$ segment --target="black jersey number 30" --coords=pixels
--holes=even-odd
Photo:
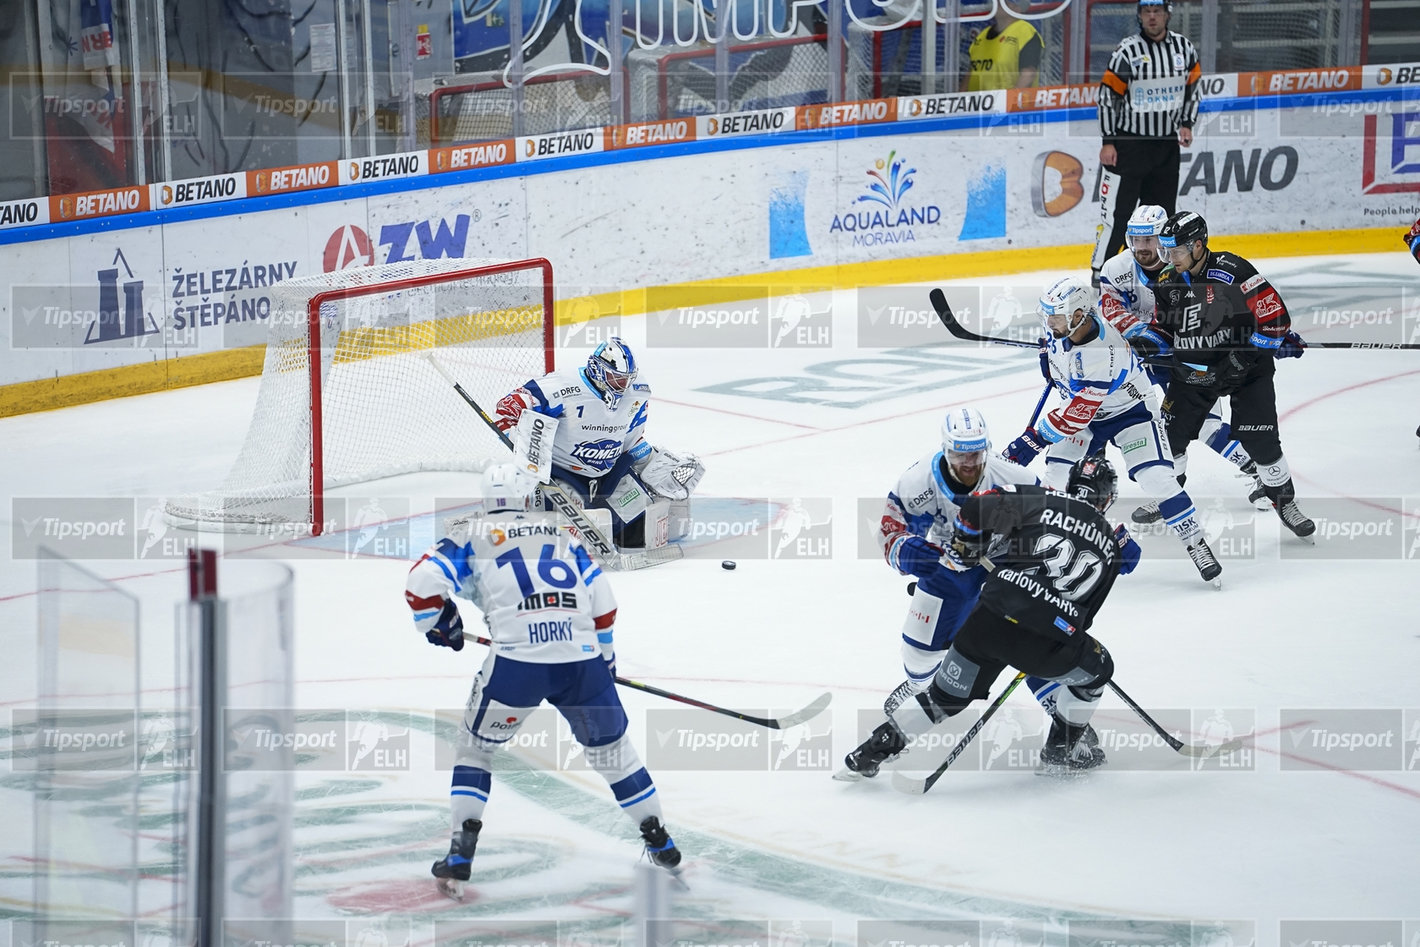
[[[1064,597],[1072,601],[1077,600],[1090,592],[1103,574],[1103,561],[1093,549],[1078,549],[1068,538],[1054,535],[1043,535],[1037,541],[1034,552],[1042,558],[1042,563],[1055,589]]]

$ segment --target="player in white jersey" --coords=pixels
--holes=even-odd
[[[884,714],[890,714],[905,700],[927,687],[956,633],[976,603],[988,571],[981,565],[959,572],[941,562],[960,504],[973,493],[1013,484],[1039,484],[1037,478],[1022,467],[990,452],[990,437],[982,414],[972,407],[949,410],[941,425],[942,448],[910,465],[888,495],[877,535],[887,563],[901,574],[916,576],[909,610],[901,629],[901,651],[906,678],[884,701]],[[846,756],[845,765],[834,777],[846,781],[875,776],[882,760],[872,756],[872,737]],[[1055,684],[1033,677],[1027,681],[1043,705],[1053,706]]]
[[[646,546],[645,516],[649,498],[661,497],[671,501],[686,501],[704,474],[704,467],[695,455],[654,447],[646,440],[646,425],[651,392],[649,384],[637,381],[638,367],[630,348],[617,337],[601,343],[589,357],[585,367],[574,372],[557,371],[528,382],[502,399],[496,407],[496,425],[505,432],[517,428],[522,437],[516,438],[526,451],[531,437],[524,415],[529,411],[543,415],[542,429],[553,428],[550,476],[589,507],[611,511],[613,539],[617,546]]]
[[[1002,452],[1007,458],[1026,466],[1042,451],[1046,453],[1045,487],[1065,488],[1073,464],[1102,450],[1107,442],[1120,448],[1128,473],[1158,504],[1166,523],[1184,545],[1203,579],[1220,585],[1221,567],[1207,544],[1191,499],[1178,483],[1159,415],[1157,398],[1137,355],[1116,329],[1099,315],[1091,286],[1080,278],[1065,277],[1047,288],[1038,307],[1047,330],[1044,367],[1048,379],[1065,399],[1061,406],[1044,415],[1035,426],[1029,427]]]
[[[1101,315],[1139,351],[1167,356],[1170,350],[1168,341],[1152,327],[1155,317],[1154,284],[1167,263],[1158,241],[1158,235],[1169,216],[1164,208],[1156,205],[1139,205],[1129,219],[1126,232],[1126,249],[1106,262],[1101,269]],[[1252,457],[1232,435],[1230,426],[1217,411],[1216,406],[1209,412],[1200,431],[1199,439],[1253,480],[1248,501],[1270,505]],[[1133,512],[1133,521],[1143,524],[1154,522],[1161,518],[1156,502],[1151,501]],[[1146,371],[1152,383],[1167,388],[1169,373],[1166,365],[1146,363]]]
[[[530,712],[546,700],[564,716],[592,766],[607,780],[618,803],[639,828],[650,859],[659,866],[674,870],[682,857],[662,824],[662,810],[656,789],[627,734],[627,717],[615,690],[613,624],[618,609],[609,582],[583,546],[562,529],[550,514],[532,511],[535,480],[513,463],[502,463],[486,470],[481,514],[449,522],[446,535],[425,552],[410,570],[405,594],[417,628],[434,645],[463,649],[463,622],[453,597],[462,597],[482,612],[492,644],[469,697],[451,781],[452,841],[449,854],[431,867],[446,893],[457,894],[458,882],[467,880],[491,786],[491,755],[514,736]]]

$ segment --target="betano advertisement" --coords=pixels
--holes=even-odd
[[[907,98],[715,118],[594,131],[592,140],[548,144],[592,153],[666,140],[784,133],[783,143],[703,154],[668,155],[644,164],[613,163],[437,187],[441,171],[514,161],[545,147],[533,140],[421,152],[418,160],[342,164],[295,174],[277,170],[159,185],[141,204],[218,203],[231,197],[322,186],[318,178],[353,182],[376,176],[415,176],[410,190],[341,201],[329,187],[306,205],[10,244],[6,249],[0,342],[8,353],[0,385],[185,358],[264,344],[273,284],[302,274],[424,257],[509,258],[546,255],[554,264],[559,299],[776,272],[822,284],[829,267],[861,265],[856,283],[872,283],[874,263],[918,261],[921,281],[940,275],[940,261],[954,254],[1078,246],[1083,270],[1097,222],[1098,143],[1095,121],[1001,123],[973,129],[914,131],[914,120],[975,113],[993,116],[1089,102],[1089,89],[1072,89]],[[1244,107],[1204,113],[1193,148],[1185,150],[1178,206],[1203,212],[1216,235],[1406,227],[1420,212],[1420,98],[1352,101],[1322,96],[1288,108],[1256,108],[1245,98],[1227,100]],[[1354,89],[1400,84],[1420,84],[1420,68],[1372,67],[1309,80],[1271,74],[1218,77],[1214,96],[1319,83]],[[890,134],[805,142],[791,129],[891,122]],[[18,225],[39,220],[44,202],[14,202],[3,209]],[[81,195],[49,200],[53,217],[91,207]],[[1039,268],[1025,252],[1017,269]]]

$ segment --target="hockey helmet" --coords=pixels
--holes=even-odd
[[[965,486],[974,487],[981,479],[990,449],[990,440],[987,425],[980,411],[972,407],[961,407],[948,412],[944,418],[941,427],[942,450],[952,475]]]
[[[1174,214],[1165,223],[1160,232],[1159,241],[1164,253],[1172,259],[1176,250],[1187,247],[1190,262],[1194,259],[1192,246],[1195,241],[1207,242],[1209,234],[1206,222],[1202,216],[1191,210]],[[1181,269],[1185,269],[1175,261],[1175,266]]]
[[[634,383],[638,373],[637,363],[629,347],[620,338],[614,337],[598,345],[588,359],[585,372],[588,381],[605,403],[614,407],[622,395],[629,390]]]
[[[1096,293],[1091,287],[1089,282],[1076,277],[1064,277],[1047,287],[1039,299],[1038,312],[1047,331],[1059,338],[1066,338],[1081,326],[1085,320],[1094,317],[1096,308]],[[1052,326],[1052,318],[1063,328]],[[1077,318],[1075,314],[1082,311],[1083,315]]]
[[[1162,206],[1140,204],[1131,214],[1126,227],[1126,244],[1140,264],[1151,268],[1160,263],[1166,262],[1158,238],[1161,231],[1168,218],[1168,214]],[[1154,262],[1150,262],[1148,253],[1153,253]]]
[[[489,466],[482,474],[482,509],[485,514],[510,511],[527,512],[534,508],[534,494],[537,483],[536,479],[513,462],[503,462]]]
[[[1067,485],[1067,491],[1071,496],[1089,503],[1103,515],[1117,499],[1118,479],[1115,470],[1101,452],[1079,460],[1072,466]]]

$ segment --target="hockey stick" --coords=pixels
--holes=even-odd
[[[615,683],[632,688],[771,729],[787,729],[814,717],[827,708],[831,700],[831,693],[827,691],[802,709],[784,716],[775,718],[760,717],[721,707],[619,676],[614,676]],[[481,644],[491,646],[492,640],[478,635],[466,636]]]
[[[950,766],[961,754],[1014,690],[1027,676],[1022,672],[1017,674],[1001,693],[991,704],[976,723],[964,734],[943,762],[926,778],[912,777],[898,769],[893,772],[893,785],[895,789],[908,794],[924,794],[932,788]]]
[[[984,336],[966,329],[956,318],[941,288],[933,288],[929,294],[929,298],[939,318],[950,333],[957,338],[967,341],[1001,344],[1034,349],[1038,348],[1037,343],[1018,340]]]
[[[1124,702],[1132,710],[1164,741],[1177,752],[1183,755],[1196,758],[1207,758],[1235,751],[1244,745],[1244,738],[1238,738],[1216,746],[1208,746],[1185,743],[1170,734],[1115,683],[1112,679],[1108,685]]]
[[[1021,347],[1037,348],[1036,343],[981,335],[966,328],[957,320],[941,289],[932,289],[929,294],[930,300],[941,321],[953,336],[966,341],[993,343]],[[1420,350],[1420,343],[1354,342],[1306,342],[1306,348],[1357,349],[1409,350]]]
[[[542,494],[573,527],[601,561],[611,569],[632,570],[643,568],[682,557],[684,551],[678,546],[666,545],[653,550],[630,553],[621,553],[585,514],[582,508],[571,500],[561,488],[550,483],[539,486]],[[426,358],[510,451],[516,450],[512,441],[432,353],[426,353]]]

